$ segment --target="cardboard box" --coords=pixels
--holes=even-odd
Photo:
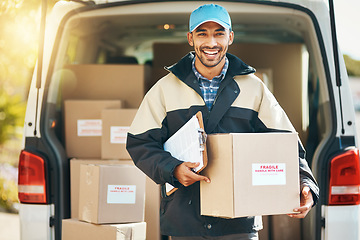
[[[122,104],[121,100],[67,100],[65,103],[65,134],[66,150],[68,157],[87,158],[101,158],[101,142],[102,126],[101,113],[103,109],[112,108],[121,108]]]
[[[300,201],[298,145],[298,138],[296,133],[232,133],[230,134],[219,134],[209,135],[207,140],[208,156],[208,164],[202,174],[207,176],[211,179],[211,183],[200,182],[201,204],[201,214],[204,215],[228,218],[232,218],[248,216],[284,214],[292,213],[294,208],[299,207]]]
[[[160,218],[159,214],[160,204],[160,186],[153,182],[150,178],[146,177],[145,206],[145,221],[147,225],[146,234],[148,240],[161,240],[160,227]],[[79,219],[79,199],[80,177],[80,168],[81,164],[104,164],[108,165],[121,164],[125,164],[133,166],[134,164],[132,160],[97,160],[75,159],[71,159],[70,162],[71,198],[71,218]]]
[[[123,224],[119,224],[109,225],[111,224],[100,225],[89,223],[84,222],[73,219],[63,219],[62,222],[62,240],[97,240],[101,239],[110,240],[146,240],[146,222]]]
[[[71,195],[70,193],[71,199],[71,218],[73,218],[78,219],[79,215],[79,202],[80,182],[80,168],[81,164],[103,164],[108,165],[121,164],[134,165],[132,160],[97,160],[93,159],[89,160],[85,159],[71,159],[70,162],[70,187]]]
[[[136,114],[137,109],[107,109],[102,111],[102,119],[103,127],[101,145],[101,159],[132,159],[126,149],[126,144],[127,134],[129,130],[131,124]]]
[[[124,107],[129,108],[137,108],[139,107],[146,92],[146,85],[150,78],[150,66],[146,65],[126,64],[74,64],[74,65],[66,65],[62,72],[63,79],[62,90],[63,99],[92,99],[96,100],[109,99],[124,99]]]
[[[98,224],[109,223],[119,223],[144,222],[145,194],[145,176],[137,167],[124,164],[118,165],[106,165],[82,164],[80,167],[80,179],[79,202],[79,220]]]

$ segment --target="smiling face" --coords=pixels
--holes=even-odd
[[[225,56],[228,49],[228,46],[232,44],[234,36],[233,32],[226,29],[217,23],[213,22],[206,22],[187,35],[189,44],[194,47],[196,58],[195,65],[198,71],[203,75],[203,71],[212,72],[214,71],[220,73],[224,65],[225,61]]]

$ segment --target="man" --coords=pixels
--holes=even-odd
[[[253,217],[228,219],[205,216],[200,216],[199,181],[212,182],[208,178],[192,171],[197,165],[193,163],[179,161],[163,149],[163,143],[191,118],[196,112],[202,111],[206,133],[253,132],[286,131],[295,131],[288,118],[271,93],[254,74],[255,70],[233,55],[227,53],[228,47],[234,41],[234,34],[231,28],[231,20],[227,11],[222,6],[211,4],[206,4],[193,11],[190,17],[188,39],[189,44],[194,47],[195,52],[191,52],[174,65],[168,68],[170,73],[158,81],[145,97],[134,120],[128,135],[127,148],[136,165],[158,184],[169,183],[179,189],[170,196],[163,194],[160,207],[161,233],[177,239],[258,239],[258,231],[262,228],[261,217]],[[300,151],[299,155],[301,188],[301,208],[293,210],[299,214],[293,214],[289,217],[304,218],[318,198],[318,188],[311,172],[304,158],[304,152],[300,144]]]

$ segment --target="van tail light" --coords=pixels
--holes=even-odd
[[[352,149],[342,154],[337,156],[331,160],[330,167],[329,205],[355,205],[360,204],[360,174],[359,153],[359,149]]]
[[[18,195],[20,203],[47,203],[46,191],[45,170],[45,163],[44,159],[32,153],[23,150],[20,154],[19,160],[18,185]]]

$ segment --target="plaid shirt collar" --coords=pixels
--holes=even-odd
[[[225,58],[225,63],[220,75],[217,76],[210,80],[209,80],[204,77],[196,70],[195,65],[195,57],[192,63],[192,69],[194,73],[198,80],[199,86],[205,103],[209,110],[211,111],[212,108],[216,98],[218,89],[222,80],[223,80],[226,74],[228,67],[229,63],[227,58]]]
[[[214,80],[220,82],[224,79],[228,69],[229,63],[229,61],[227,57],[225,55],[225,63],[223,68],[220,74],[212,79],[210,80],[204,77],[196,70],[195,63],[196,58],[195,56],[192,62],[192,69],[194,73],[198,80],[206,80],[210,81]]]

